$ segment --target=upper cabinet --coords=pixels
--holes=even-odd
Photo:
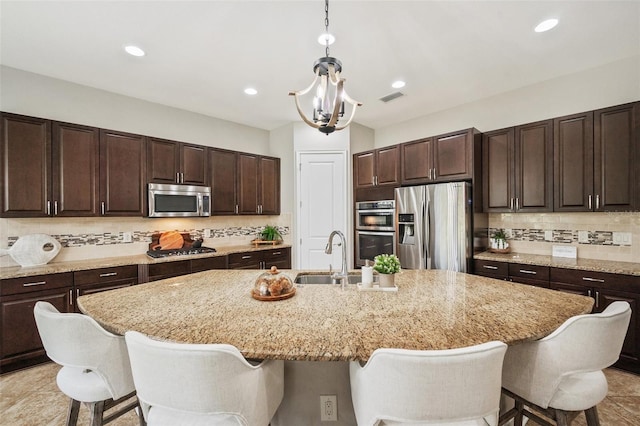
[[[100,130],[100,206],[101,215],[110,216],[143,216],[145,208],[145,197],[146,193],[145,172],[146,157],[144,136],[106,130]]]
[[[628,211],[639,209],[638,192],[639,188],[637,166],[640,161],[638,157],[638,143],[639,103],[629,104],[554,119],[554,143],[555,211]]]
[[[260,214],[269,215],[280,215],[280,158],[270,157],[219,149],[209,149],[209,162],[211,170],[209,184],[212,189],[212,215],[227,215],[231,214],[254,215]]]
[[[237,198],[238,202],[237,213],[245,215],[266,214],[275,215],[280,214],[280,162],[279,158],[261,156],[253,154],[243,153],[238,153],[237,158]]]
[[[474,178],[474,149],[476,145],[473,140],[478,133],[474,128],[400,144],[402,172],[401,184],[408,185],[431,183],[470,179]]]
[[[399,145],[354,154],[354,185],[356,189],[361,188],[368,188],[383,185],[400,185],[400,162]]]
[[[83,216],[96,216],[98,212],[98,195],[99,131],[95,128],[3,113],[2,118],[2,175],[4,179],[2,186],[2,217]]]
[[[154,138],[149,138],[147,145],[147,178],[148,182],[158,183],[202,185],[206,185],[207,177],[207,158],[206,147],[194,145]]]
[[[483,157],[483,193],[484,212],[548,212],[553,210],[553,169],[552,120],[538,122],[490,132],[484,134],[482,147]]]

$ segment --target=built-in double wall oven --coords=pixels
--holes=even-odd
[[[375,256],[381,254],[395,254],[395,200],[382,200],[380,201],[368,201],[356,203],[356,266],[363,266],[367,260],[373,261]]]

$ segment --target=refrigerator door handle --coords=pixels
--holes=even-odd
[[[423,248],[424,258],[424,268],[427,269],[429,268],[430,250],[429,244],[430,240],[430,234],[431,228],[429,210],[429,204],[427,201],[423,201],[422,208],[422,214],[424,230]]]

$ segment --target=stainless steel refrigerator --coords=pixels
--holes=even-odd
[[[471,184],[464,182],[448,183],[399,188],[395,189],[396,213],[396,252],[404,269],[439,269],[464,272],[470,271],[473,249],[474,234],[472,226],[473,215],[471,191]]]

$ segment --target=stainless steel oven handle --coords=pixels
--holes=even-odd
[[[395,234],[395,232],[393,231],[370,231],[356,230],[357,234],[365,235],[384,236],[390,236]]]

